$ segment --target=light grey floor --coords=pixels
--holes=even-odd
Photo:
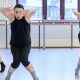
[[[69,49],[63,48],[65,49],[44,49],[46,50],[40,49],[31,49],[31,51],[29,57],[30,62],[33,64],[40,79],[41,80],[75,80],[74,75],[75,69],[77,65],[79,56],[80,56],[80,49]],[[23,64],[21,64],[18,69],[14,72],[11,78],[11,80],[32,80],[32,78],[28,71],[26,71],[26,69],[21,65]],[[7,71],[11,62],[12,62],[12,57],[11,53],[9,49],[6,50],[0,50],[0,54],[4,59],[4,61],[6,65],[6,69],[4,73],[2,75],[0,72],[0,80],[6,80],[4,79],[7,73]]]

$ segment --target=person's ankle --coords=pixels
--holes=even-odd
[[[32,80],[39,80],[39,78],[37,77]]]
[[[77,69],[80,69],[80,64],[78,64]]]
[[[8,80],[6,76],[5,80]]]

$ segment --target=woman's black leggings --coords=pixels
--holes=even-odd
[[[31,63],[28,61],[28,57],[30,52],[30,47],[11,47],[12,57],[13,55],[13,61],[11,65],[12,67],[16,69],[20,64],[20,61],[24,66],[25,68],[27,66]]]

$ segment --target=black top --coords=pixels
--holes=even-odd
[[[22,47],[27,46],[31,46],[31,42],[30,31],[30,23],[27,22],[24,17],[23,18],[19,20],[16,18],[14,20],[11,24],[11,36],[10,45],[13,46],[24,46]]]

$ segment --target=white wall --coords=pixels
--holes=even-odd
[[[71,45],[71,25],[69,24],[59,24],[57,25],[46,25],[46,42],[45,43],[46,47],[70,47]],[[79,43],[78,38],[79,27],[78,24],[74,24],[73,27],[73,47],[79,47]]]

